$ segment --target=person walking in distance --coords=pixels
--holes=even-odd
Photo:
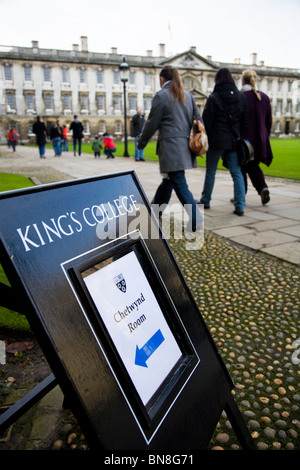
[[[213,91],[206,103],[203,113],[203,119],[208,138],[209,145],[209,149],[206,155],[206,171],[203,189],[201,199],[197,202],[204,205],[204,209],[209,209],[212,194],[215,181],[215,175],[220,157],[223,156],[224,161],[229,169],[233,180],[234,192],[234,203],[235,207],[234,214],[241,216],[244,214],[245,200],[245,186],[242,172],[236,149],[236,141],[247,128],[248,116],[247,101],[245,97],[236,87],[230,71],[226,68],[222,68],[215,74],[215,86]]]
[[[135,139],[135,160],[138,161],[145,161],[143,155],[144,150],[142,149],[138,149],[138,143],[139,137],[143,128],[145,121],[144,115],[143,115],[140,107],[137,108],[137,113],[133,116],[132,120],[133,128],[133,136]]]
[[[38,145],[40,158],[46,158],[45,155],[45,148],[46,142],[48,135],[48,131],[43,121],[42,123],[40,116],[37,116],[32,128],[33,132],[36,136],[36,141],[37,145]]]
[[[269,97],[263,92],[256,90],[256,86],[257,76],[255,70],[245,70],[242,74],[242,92],[247,98],[249,113],[249,123],[247,129],[243,134],[242,137],[248,140],[252,145],[254,152],[254,160],[250,162],[243,168],[247,193],[247,173],[253,185],[261,199],[263,205],[267,204],[270,200],[269,190],[262,170],[259,165],[261,162],[268,166],[271,164],[273,157],[270,141],[270,136],[272,124],[272,111]]]
[[[77,144],[78,142],[78,154],[80,157],[81,153],[81,147],[83,135],[83,131],[84,129],[82,123],[78,120],[77,115],[74,115],[74,119],[71,123],[70,125],[70,129],[73,133],[73,146],[74,156],[76,156]]]
[[[157,190],[151,203],[163,208],[169,203],[173,189],[181,203],[187,211],[189,219],[186,229],[194,232],[202,226],[203,222],[201,214],[187,183],[184,170],[193,168],[197,166],[196,158],[189,149],[189,138],[192,127],[194,115],[193,96],[184,90],[178,70],[171,66],[165,66],[160,72],[160,82],[161,90],[157,92],[154,98],[148,119],[145,124],[139,139],[138,148],[143,149],[158,129],[157,151],[162,181]],[[196,119],[200,119],[200,113],[198,107]]]

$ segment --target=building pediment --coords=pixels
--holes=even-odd
[[[191,50],[181,53],[161,62],[162,65],[171,65],[179,69],[186,68],[184,69],[206,70],[210,70],[215,71],[217,68],[214,63],[207,59],[201,56],[191,49]]]

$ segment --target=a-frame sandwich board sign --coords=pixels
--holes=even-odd
[[[0,219],[1,261],[13,290],[22,300],[29,321],[54,374],[92,449],[124,450],[201,450],[207,447],[223,410],[231,404],[233,384],[188,287],[156,219],[152,217],[151,208],[134,171],[34,187],[0,194]]]

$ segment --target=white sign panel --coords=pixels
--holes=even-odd
[[[166,321],[154,294],[135,253],[131,252],[84,278],[85,283],[104,323],[144,405],[148,402],[167,376],[182,355],[181,351]]]

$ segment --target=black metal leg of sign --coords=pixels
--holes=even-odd
[[[57,381],[54,375],[55,374],[51,374],[39,384],[35,387],[29,392],[21,399],[13,405],[5,412],[0,416],[0,432],[2,432],[12,424],[41,399],[57,385]]]
[[[226,406],[225,411],[236,435],[244,450],[256,450],[253,440],[239,409],[232,395],[230,393],[230,397]]]

